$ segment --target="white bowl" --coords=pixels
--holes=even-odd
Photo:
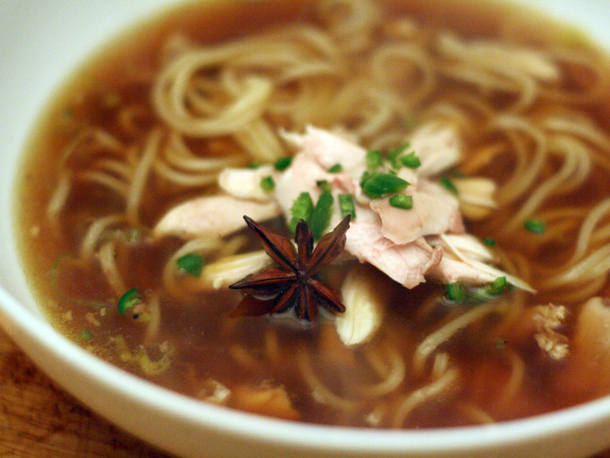
[[[268,457],[343,457],[347,456],[402,457],[557,457],[576,458],[588,456],[610,446],[610,397],[556,413],[492,426],[404,432],[364,430],[314,426],[263,418],[201,403],[138,379],[94,357],[57,333],[39,313],[21,267],[15,241],[13,189],[16,169],[30,131],[45,103],[71,71],[102,44],[135,21],[160,11],[173,0],[112,0],[81,2],[70,0],[45,0],[35,1],[9,0],[0,3],[0,107],[2,115],[0,126],[0,185],[5,190],[0,199],[0,232],[3,242],[0,246],[0,324],[26,353],[50,376],[89,407],[124,429],[172,453],[186,457],[243,457],[257,455]],[[590,33],[598,43],[610,50],[610,30],[606,22],[610,14],[610,2],[602,0],[519,0],[533,8],[551,12],[552,16],[576,25]]]

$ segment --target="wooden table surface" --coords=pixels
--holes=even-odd
[[[173,458],[168,455],[139,440],[115,427],[89,410],[47,378],[9,338],[4,332],[0,329],[0,458]],[[595,457],[596,458],[610,458],[610,450]]]
[[[0,330],[0,458],[170,458],[170,456],[121,431],[83,406],[75,399],[49,380],[31,361],[25,354],[20,351],[4,332]]]

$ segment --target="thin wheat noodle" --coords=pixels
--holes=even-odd
[[[111,240],[103,244],[97,254],[103,272],[109,284],[119,298],[121,296],[128,290],[120,274],[116,261],[116,250],[117,246],[116,241]]]
[[[420,376],[424,374],[427,360],[432,353],[440,346],[451,338],[455,334],[472,323],[495,311],[497,303],[486,303],[474,307],[430,334],[419,344],[414,353],[413,362],[413,369],[414,373]]]
[[[99,243],[101,236],[109,227],[125,223],[127,218],[122,214],[112,214],[98,219],[93,223],[90,226],[82,240],[79,251],[79,258],[87,261],[93,258],[98,243]]]
[[[441,396],[446,397],[456,393],[459,389],[460,375],[459,370],[455,368],[450,368],[440,378],[414,391],[404,398],[395,412],[392,423],[392,428],[401,428],[406,420],[417,407],[425,403],[433,400]]]
[[[160,128],[156,128],[150,133],[143,146],[141,159],[134,173],[133,179],[130,184],[129,193],[127,197],[126,208],[126,217],[130,224],[136,226],[139,222],[139,208],[145,188],[149,174],[155,159],[160,150],[163,137],[163,132]]]

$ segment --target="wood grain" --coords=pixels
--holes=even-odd
[[[173,458],[169,455],[164,453],[120,430],[81,405],[78,401],[58,387],[39,370],[23,352],[0,329],[0,458]],[[609,450],[592,458],[610,458]]]
[[[170,458],[170,456],[159,451],[113,426],[81,405],[78,401],[58,387],[41,372],[10,340],[5,333],[0,330],[0,458]]]

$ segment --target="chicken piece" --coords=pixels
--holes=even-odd
[[[275,181],[277,174],[272,165],[265,165],[255,169],[241,168],[226,168],[219,174],[218,183],[221,189],[231,196],[242,199],[252,199],[264,202],[272,200],[273,194],[269,190],[265,190],[260,184],[265,178],[270,177]]]
[[[462,158],[462,146],[458,131],[455,125],[436,121],[432,121],[415,130],[407,140],[409,144],[409,149],[415,152],[421,163],[421,165],[417,170],[418,175],[428,177],[438,174],[458,164]]]
[[[281,211],[275,201],[261,202],[236,198],[228,195],[214,195],[196,198],[178,205],[165,214],[156,225],[153,231],[153,235],[158,238],[172,235],[187,239],[202,237],[223,237],[247,226],[242,216],[247,215],[258,221],[271,219],[280,215]]]
[[[493,254],[474,236],[467,234],[441,234],[443,235],[426,238],[430,245],[444,248],[444,256],[431,273],[432,277],[444,283],[461,282],[476,284],[480,284],[492,282],[499,277],[506,277],[508,283],[521,289],[531,292],[536,292],[530,285],[518,278],[490,265],[493,260]]]
[[[408,288],[412,288],[425,281],[425,276],[440,262],[443,255],[442,248],[433,249],[422,239],[406,244],[399,245],[384,237],[381,231],[381,223],[379,217],[369,209],[359,208],[357,218],[350,223],[350,228],[347,233],[346,250],[363,262],[367,262],[376,267],[397,282]]]
[[[343,314],[337,316],[335,320],[336,329],[343,343],[349,347],[367,342],[373,337],[381,324],[385,310],[383,293],[378,286],[381,280],[377,272],[365,265],[357,265],[350,270],[341,288],[341,293],[346,310]]]
[[[413,196],[413,208],[409,211],[391,206],[389,202],[389,197],[372,200],[369,206],[380,216],[382,226],[381,230],[382,234],[396,244],[404,244],[414,241],[423,236],[448,233],[446,232],[460,233],[464,231],[464,227],[458,206],[458,202],[456,198],[440,186],[427,180],[420,180],[416,187],[408,187],[404,194]]]
[[[572,350],[571,355],[567,362],[567,366],[560,380],[562,389],[569,393],[579,393],[586,396],[597,396],[610,393],[610,298],[595,297],[588,300],[582,307],[578,315],[571,346]]]

